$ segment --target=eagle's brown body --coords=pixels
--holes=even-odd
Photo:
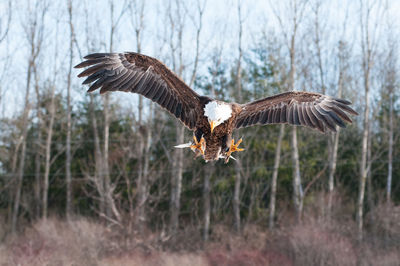
[[[84,61],[76,66],[76,68],[88,67],[77,77],[88,77],[82,84],[91,84],[88,93],[100,88],[100,93],[111,91],[122,91],[138,93],[157,103],[181,121],[186,127],[194,132],[194,143],[178,145],[179,148],[190,147],[197,155],[201,154],[206,161],[224,158],[228,161],[232,152],[243,150],[237,148],[241,140],[235,145],[231,135],[235,129],[254,125],[277,124],[282,123],[306,126],[324,132],[328,130],[335,131],[337,126],[345,127],[344,121],[351,123],[352,122],[347,113],[357,115],[355,111],[349,107],[350,101],[334,98],[316,93],[302,92],[287,92],[244,104],[229,103],[221,102],[205,96],[201,96],[191,89],[173,72],[157,59],[136,53],[99,53],[86,56]]]
[[[206,147],[204,154],[204,159],[207,161],[218,160],[220,155],[224,155],[228,151],[231,141],[233,132],[235,128],[237,114],[239,114],[241,110],[240,105],[235,103],[231,103],[232,112],[232,116],[226,121],[221,124],[215,128],[211,134],[211,129],[210,124],[208,120],[204,114],[204,106],[202,111],[199,115],[197,120],[196,129],[194,133],[195,137],[199,140],[204,136]],[[206,100],[204,105],[212,100],[210,99]]]

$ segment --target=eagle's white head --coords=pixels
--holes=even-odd
[[[230,104],[224,102],[216,101],[212,101],[208,103],[207,103],[204,108],[204,114],[207,118],[211,128],[211,133],[214,129],[214,128],[221,124],[230,118],[232,114],[232,109]]]

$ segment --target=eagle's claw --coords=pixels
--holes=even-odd
[[[234,140],[234,139],[231,140],[231,144],[227,153],[226,154],[225,158],[225,163],[227,163],[228,162],[230,158],[234,158],[230,155],[234,152],[237,152],[245,150],[241,148],[238,148],[238,147],[241,143],[242,142],[242,138],[241,137],[235,145]]]
[[[193,144],[190,146],[193,151],[199,150],[202,155],[204,155],[205,150],[204,146],[205,148],[205,140],[203,136],[201,138],[199,142],[196,137],[197,136],[193,136],[194,144]]]

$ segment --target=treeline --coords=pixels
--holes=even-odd
[[[240,233],[247,224],[256,224],[272,229],[277,225],[299,221],[311,212],[322,219],[337,219],[344,216],[356,221],[360,239],[363,235],[365,215],[386,204],[391,208],[400,202],[399,132],[400,128],[398,37],[398,25],[391,22],[390,7],[379,1],[350,2],[340,10],[341,17],[333,25],[327,17],[330,8],[325,1],[288,0],[283,3],[270,2],[271,23],[250,24],[251,8],[247,2],[233,1],[230,15],[236,17],[225,26],[237,34],[226,37],[220,36],[210,43],[207,30],[212,2],[172,0],[164,3],[131,0],[119,2],[66,1],[57,7],[52,1],[21,1],[2,6],[10,20],[1,20],[0,35],[1,49],[9,51],[1,59],[1,107],[12,111],[3,112],[1,119],[0,144],[0,210],[4,219],[5,233],[15,232],[33,221],[55,215],[71,219],[76,216],[89,216],[132,233],[150,230],[173,236],[188,228],[199,230],[206,241],[214,224],[225,224]],[[243,137],[245,151],[236,155],[237,161],[210,163],[194,159],[191,150],[174,150],[173,145],[184,143],[192,138],[191,133],[158,106],[140,96],[131,96],[129,104],[125,94],[86,94],[73,68],[88,52],[117,51],[119,42],[130,42],[133,51],[143,52],[143,39],[156,44],[157,53],[152,55],[162,60],[198,92],[223,100],[244,102],[290,90],[312,91],[350,100],[360,115],[345,129],[333,134],[321,134],[310,129],[276,125],[241,129],[235,137]],[[17,48],[9,49],[16,35],[24,43]],[[234,38],[235,49],[225,47],[225,38]],[[17,106],[8,102],[12,94],[18,94]],[[149,16],[150,10],[157,10],[158,18]],[[103,15],[96,9],[98,5],[108,13]],[[14,53],[13,49],[22,49],[24,56]],[[107,28],[97,29],[105,20]],[[23,71],[16,82],[14,75]],[[19,6],[28,7],[26,13]]]

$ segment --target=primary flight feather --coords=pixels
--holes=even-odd
[[[229,103],[216,100],[206,96],[199,95],[188,86],[172,71],[157,59],[141,54],[130,52],[124,53],[99,53],[87,55],[82,63],[78,64],[75,68],[81,68],[88,67],[77,77],[87,77],[82,84],[91,84],[87,92],[91,92],[100,88],[100,93],[111,91],[122,91],[138,93],[157,103],[177,118],[188,128],[194,132],[192,142],[175,146],[179,148],[190,147],[198,156],[202,155],[206,161],[217,160],[221,158],[228,162],[233,152],[243,150],[238,147],[241,142],[241,138],[236,144],[232,138],[232,134],[235,129],[255,125],[275,124],[284,123],[305,126],[324,132],[329,131],[336,131],[336,126],[345,127],[345,122],[352,122],[348,114],[359,115],[349,106],[351,102],[316,93],[304,92],[287,92],[251,102],[246,104]]]

